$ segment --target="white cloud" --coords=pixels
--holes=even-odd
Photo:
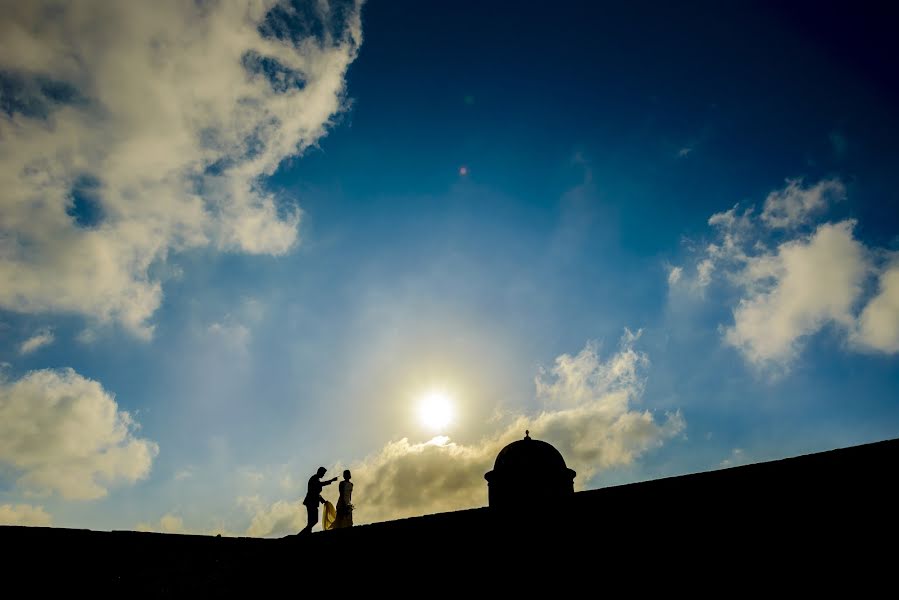
[[[710,277],[716,263],[729,263],[746,259],[745,247],[748,239],[753,236],[755,227],[754,220],[754,208],[750,207],[740,212],[738,204],[726,211],[714,214],[708,219],[708,224],[716,229],[718,233],[718,242],[707,245],[705,260],[711,261],[712,266],[705,268]]]
[[[781,244],[775,253],[759,255],[750,259],[740,274],[744,295],[734,311],[734,324],[725,330],[725,342],[739,349],[752,363],[781,363],[787,366],[797,354],[801,339],[818,331],[831,322],[849,330],[854,323],[853,306],[862,291],[862,284],[868,268],[864,247],[852,237],[853,221],[844,221],[839,223],[822,225],[810,238],[803,238]]]
[[[160,518],[159,523],[140,523],[134,528],[138,531],[169,533],[186,533],[184,526],[183,519],[175,514],[169,513]]]
[[[82,314],[102,322],[118,323],[144,338],[153,334],[150,319],[162,298],[161,266],[172,252],[206,246],[249,253],[284,254],[297,242],[298,208],[280,209],[260,181],[286,159],[318,143],[337,113],[346,108],[344,76],[362,40],[359,3],[340,8],[322,0],[303,14],[270,1],[228,2],[161,1],[152,3],[38,0],[24,3],[0,0],[0,76],[5,78],[12,113],[0,115],[0,277],[0,307],[22,312],[62,311]]]
[[[862,347],[888,353],[894,353],[899,352],[899,263],[892,263],[880,276],[878,294],[869,302],[860,315],[857,329],[852,340]]]
[[[716,230],[718,238],[715,243],[710,243],[705,246],[697,259],[693,269],[689,271],[679,266],[674,268],[679,269],[678,275],[673,281],[669,274],[669,287],[673,290],[686,290],[699,297],[703,296],[706,289],[712,281],[715,272],[721,265],[726,266],[746,259],[743,247],[747,238],[752,235],[753,225],[753,208],[740,212],[739,205],[734,205],[730,210],[713,214],[708,220],[708,224]]]
[[[570,467],[577,471],[576,486],[581,487],[603,470],[631,463],[642,454],[682,431],[686,424],[679,413],[669,414],[661,423],[648,411],[635,410],[632,406],[641,397],[648,360],[646,355],[632,349],[637,337],[627,332],[618,352],[602,362],[595,344],[589,344],[577,355],[560,355],[550,369],[542,372],[535,380],[537,395],[547,408],[538,414],[518,417],[476,444],[457,444],[442,436],[425,443],[414,444],[405,439],[390,443],[378,453],[352,468],[359,493],[359,519],[371,521],[485,505],[487,487],[482,475],[491,469],[496,455],[507,444],[523,437],[525,430],[557,447]]]
[[[113,397],[97,382],[83,377],[70,369],[32,371],[16,381],[0,381],[0,462],[7,464],[19,474],[18,485],[27,491],[40,494],[55,491],[68,499],[92,499],[106,496],[109,486],[122,482],[133,483],[147,476],[158,449],[157,444],[134,435],[138,426],[127,412],[120,410]]]
[[[711,281],[715,265],[713,259],[708,258],[699,262],[696,269],[697,273],[696,278],[696,282],[700,288],[706,287]]]
[[[279,536],[297,533],[306,526],[306,513],[305,508],[299,501],[289,502],[281,500],[268,507],[258,507],[258,511],[254,514],[251,523],[246,532],[246,536],[259,537]]]
[[[769,228],[792,228],[807,222],[814,213],[821,211],[827,206],[828,202],[841,200],[846,197],[846,189],[842,182],[837,179],[829,179],[820,181],[814,185],[803,187],[802,179],[788,179],[785,189],[772,191],[768,196],[765,201],[761,219]]]
[[[739,350],[750,363],[776,374],[786,372],[800,353],[806,339],[828,326],[833,326],[850,341],[851,348],[899,353],[899,263],[879,265],[885,252],[867,247],[854,237],[855,221],[847,220],[815,226],[810,222],[814,213],[825,208],[828,201],[845,198],[845,186],[838,179],[829,179],[805,187],[800,180],[788,180],[787,186],[768,195],[763,213],[755,218],[752,208],[740,212],[738,206],[712,216],[708,222],[715,228],[717,239],[695,254],[695,276],[683,266],[681,276],[669,283],[672,289],[704,290],[716,281],[739,294],[732,305],[733,323],[722,327],[724,342]],[[872,299],[865,296],[874,274],[880,277],[878,292]],[[795,229],[802,225],[814,226],[803,231]]]
[[[483,475],[492,468],[496,455],[508,443],[523,438],[526,428],[536,437],[550,442],[560,450],[570,467],[577,471],[576,487],[582,488],[598,474],[607,469],[631,463],[644,453],[683,431],[685,423],[679,412],[668,415],[659,422],[651,412],[632,408],[642,393],[648,357],[632,348],[639,335],[626,332],[618,352],[602,362],[596,345],[591,343],[576,355],[561,354],[550,369],[542,371],[535,380],[538,398],[546,405],[545,411],[529,416],[518,416],[480,441],[472,444],[457,443],[442,435],[422,443],[414,443],[405,438],[389,443],[376,453],[350,467],[355,485],[356,522],[370,522],[487,505],[487,486]],[[280,535],[295,533],[305,525],[305,511],[301,503],[280,501],[268,507],[254,506],[255,515],[247,535]]]
[[[52,516],[46,512],[42,506],[34,506],[26,504],[5,504],[0,506],[0,525],[44,526],[50,526],[52,522]]]
[[[682,267],[676,266],[669,268],[668,279],[669,286],[674,286],[680,280],[683,271]]]
[[[42,328],[36,332],[33,336],[22,342],[19,347],[19,353],[22,355],[29,354],[42,347],[52,344],[55,340],[55,336],[50,328]]]
[[[285,473],[279,480],[279,485],[281,489],[285,491],[290,490],[296,489],[298,486],[298,482],[295,481],[293,477],[290,473]]]

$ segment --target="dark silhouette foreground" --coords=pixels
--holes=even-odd
[[[339,483],[339,497],[336,508],[337,518],[334,525],[335,529],[345,528],[353,526],[353,511],[354,507],[352,501],[353,484],[351,481],[351,472],[345,469],[343,473],[344,480]]]
[[[319,467],[316,473],[309,478],[307,486],[307,493],[303,501],[307,511],[307,524],[298,534],[309,534],[318,521],[319,512],[318,507],[326,502],[321,495],[323,487],[329,485],[338,479],[335,477],[327,481],[321,481],[327,471],[326,467]]]
[[[565,506],[556,506],[550,523],[545,513],[481,508],[356,527],[278,540],[0,526],[6,587],[14,590],[20,584],[38,593],[49,589],[170,593],[243,593],[257,598],[262,592],[295,595],[319,586],[327,594],[359,580],[368,593],[387,591],[394,595],[494,593],[498,596],[549,594],[616,593],[713,594],[717,597],[753,594],[822,592],[860,596],[894,588],[897,524],[896,466],[899,462],[899,439],[772,462],[576,493]]]

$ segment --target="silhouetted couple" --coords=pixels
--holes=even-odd
[[[307,525],[299,534],[310,533],[317,522],[319,517],[319,505],[326,502],[321,495],[323,487],[337,481],[337,476],[324,482],[322,479],[328,470],[320,466],[315,475],[309,478],[306,495],[303,502],[307,510]],[[352,474],[346,469],[343,473],[344,480],[339,485],[339,497],[336,509],[336,518],[333,528],[351,527],[353,525],[352,514],[353,509],[352,498],[353,485],[350,480]]]

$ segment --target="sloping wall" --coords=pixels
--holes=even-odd
[[[611,583],[638,591],[714,591],[718,580],[730,581],[728,595],[744,588],[795,585],[802,591],[848,586],[853,595],[883,584],[895,590],[899,566],[896,481],[899,463],[899,439],[788,459],[577,493],[568,505],[539,507],[517,514],[503,514],[484,508],[420,517],[278,540],[0,526],[4,587],[14,581],[38,592],[53,589],[169,593],[286,593],[302,595],[317,590],[329,595],[346,586],[364,585],[367,592],[400,592],[404,595],[444,595],[478,590],[496,593],[583,593],[582,587],[611,594]]]

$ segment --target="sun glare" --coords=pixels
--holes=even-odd
[[[452,398],[444,391],[440,390],[435,390],[428,393],[421,398],[418,409],[421,423],[430,429],[437,431],[441,430],[450,424],[453,418],[454,414]]]

